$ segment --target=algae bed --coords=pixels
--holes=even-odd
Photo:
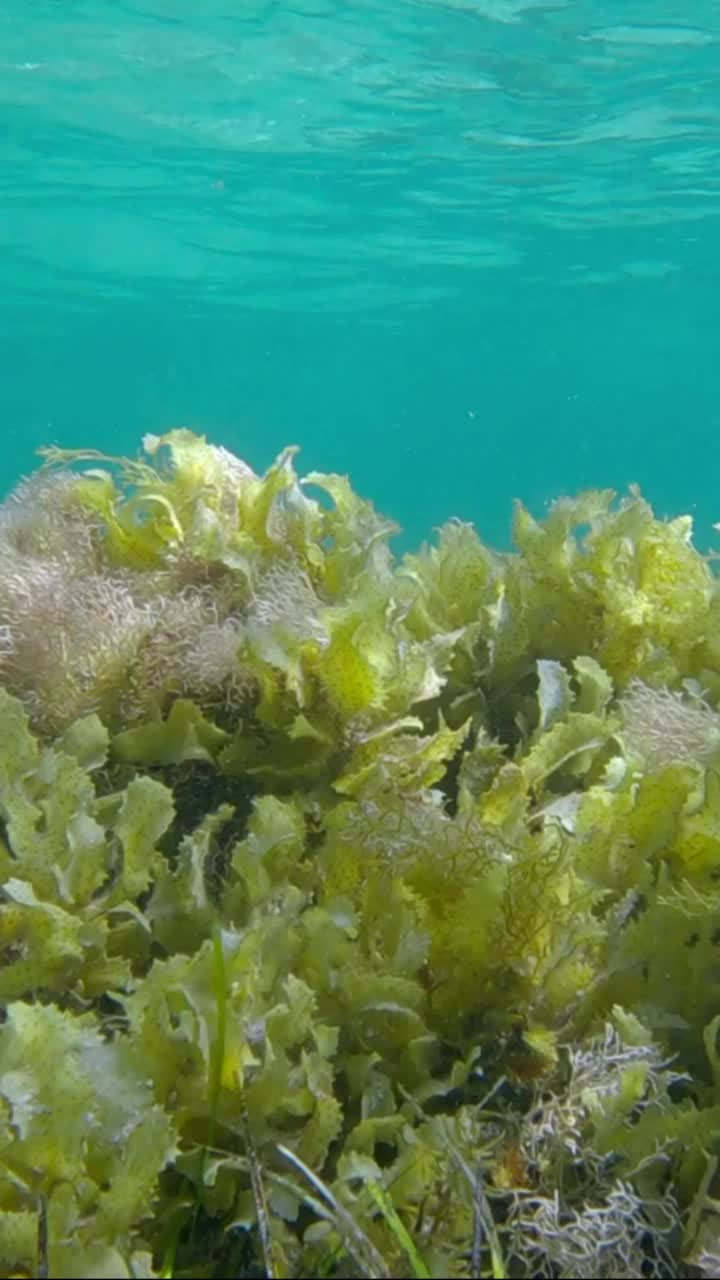
[[[418,554],[392,555],[392,527],[338,475],[298,475],[290,448],[263,474],[185,429],[145,438],[138,460],[54,448],[0,508],[0,1001],[0,1266],[5,1274],[81,1277],[236,1276],[660,1277],[720,1271],[720,713],[720,587],[711,562],[692,546],[690,518],[659,521],[639,493],[592,492],[556,502],[541,522],[517,504],[512,553],[493,552],[466,523],[450,522]]]

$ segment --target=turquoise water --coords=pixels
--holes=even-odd
[[[512,497],[521,496],[537,513],[557,493],[637,482],[662,515],[693,511],[700,547],[712,543],[720,508],[716,479],[720,414],[720,8],[716,0],[444,0],[263,2],[259,0],[139,0],[135,3],[5,0],[0,13],[2,291],[0,298],[2,489],[34,465],[33,450],[44,441],[134,452],[143,432],[190,424],[262,468],[286,442],[301,444],[300,468],[348,471],[356,486],[401,523],[413,544],[451,514],[474,520],[487,539],[506,543]]]

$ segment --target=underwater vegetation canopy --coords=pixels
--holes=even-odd
[[[290,448],[263,474],[185,429],[145,438],[138,460],[53,448],[0,508],[0,1268],[3,1274],[80,1277],[225,1276],[669,1277],[720,1272],[720,589],[710,562],[693,548],[689,518],[659,521],[639,493],[591,492],[556,502],[541,522],[517,504],[512,554],[491,551],[467,523],[448,522],[433,544],[397,560],[389,545],[394,528],[339,475],[298,475]]]

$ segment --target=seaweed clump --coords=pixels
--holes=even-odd
[[[658,1276],[711,1273],[719,1251],[720,1063],[720,786],[720,590],[707,561],[692,546],[690,520],[659,521],[639,494],[589,493],[557,502],[542,523],[517,505],[513,554],[493,553],[468,524],[448,523],[435,544],[397,561],[388,544],[394,529],[338,475],[297,476],[290,448],[263,475],[187,430],[147,437],[139,461],[55,449],[0,509],[0,1136],[0,1264],[6,1273],[72,1276]]]

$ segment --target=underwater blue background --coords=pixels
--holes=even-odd
[[[0,489],[35,466],[34,449],[45,442],[135,453],[143,433],[188,424],[262,469],[287,442],[302,445],[298,469],[341,470],[405,530],[399,546],[415,544],[452,514],[474,521],[486,539],[507,546],[512,498],[521,496],[537,514],[559,493],[637,482],[660,514],[693,513],[699,547],[718,545],[720,390],[720,10],[717,0],[394,0],[390,1],[138,0],[118,3],[6,0],[0,11],[0,243],[3,266],[0,299]]]

